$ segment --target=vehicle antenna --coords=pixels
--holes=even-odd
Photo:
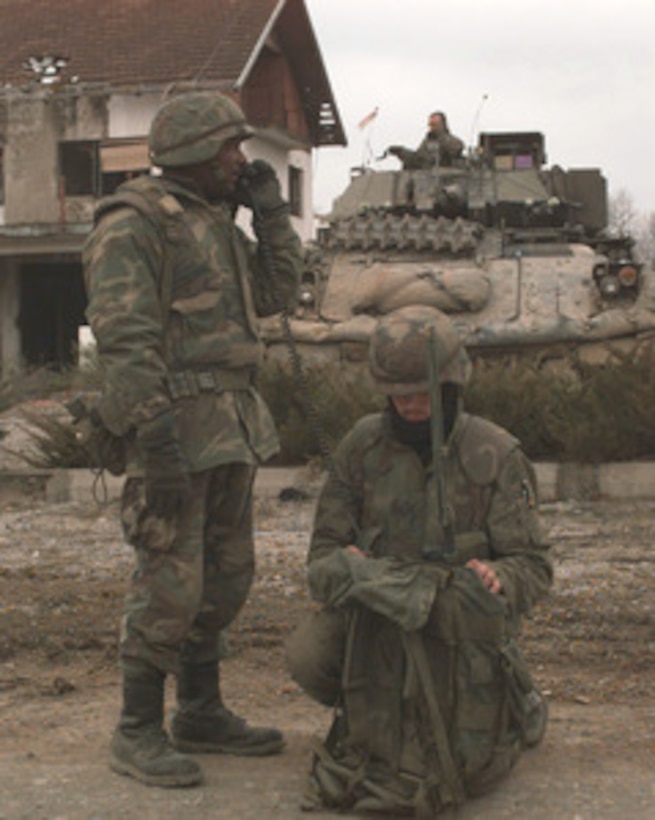
[[[488,93],[484,93],[481,99],[473,118],[472,123],[469,142],[469,146],[473,146],[476,132],[479,126],[479,122],[482,110],[485,104],[489,97]]]

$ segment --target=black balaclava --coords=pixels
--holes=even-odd
[[[424,465],[429,464],[432,458],[431,427],[430,419],[419,422],[411,422],[402,418],[389,397],[388,404],[392,433],[397,440],[415,450]],[[441,387],[441,391],[444,425],[444,441],[447,442],[453,429],[460,407],[460,389],[458,385],[453,383],[443,383]]]

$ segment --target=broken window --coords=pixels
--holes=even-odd
[[[303,170],[294,166],[289,166],[288,173],[288,196],[290,212],[294,216],[301,217],[303,214]]]
[[[99,157],[99,143],[95,141],[72,141],[59,143],[59,158],[60,178],[65,196],[99,196],[100,192]]]
[[[150,166],[146,139],[135,140],[116,140],[104,142],[92,141],[69,141],[60,143],[59,150],[60,175],[65,196],[89,196],[98,197],[113,193],[122,182],[147,171]]]
[[[147,143],[145,139],[139,140],[114,140],[110,142],[103,143],[100,148],[101,182],[103,195],[110,194],[123,182],[148,171],[150,164]]]

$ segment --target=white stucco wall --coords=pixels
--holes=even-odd
[[[302,170],[304,183],[303,198],[303,218],[292,216],[292,225],[304,243],[313,237],[313,224],[312,201],[311,152],[299,150],[289,150],[285,145],[279,145],[255,136],[244,143],[244,152],[249,161],[258,158],[269,162],[275,170],[279,178],[283,197],[288,199],[288,167],[292,165]],[[249,214],[242,209],[237,218],[237,223],[248,232],[250,223]]]
[[[301,194],[303,214],[302,220],[292,216],[292,222],[303,243],[315,237],[315,224],[313,210],[313,168],[311,151],[294,150],[289,153],[288,164],[299,168],[303,175],[303,189]]]
[[[161,93],[149,93],[88,96],[73,94],[57,97],[42,91],[30,93],[17,92],[9,97],[9,111],[5,153],[5,186],[4,225],[59,223],[64,210],[59,187],[58,146],[62,140],[93,140],[146,137],[153,117],[161,102]],[[312,174],[311,151],[298,148],[281,134],[267,132],[244,143],[244,151],[249,159],[261,158],[271,163],[278,174],[284,198],[288,197],[288,166],[293,165],[303,172],[303,217],[292,217],[294,227],[303,241],[310,239],[314,232],[312,208]],[[246,224],[248,218],[241,217],[241,223]]]
[[[115,95],[110,98],[108,108],[109,114],[108,137],[112,139],[138,137],[142,137],[148,134],[152,120],[162,100],[161,93],[151,94],[142,93],[137,95]]]

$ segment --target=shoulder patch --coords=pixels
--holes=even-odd
[[[469,480],[474,484],[483,486],[491,484],[495,480],[506,457],[519,446],[519,441],[506,430],[490,421],[476,416],[465,416],[463,430],[459,448],[459,458],[464,472]]]

